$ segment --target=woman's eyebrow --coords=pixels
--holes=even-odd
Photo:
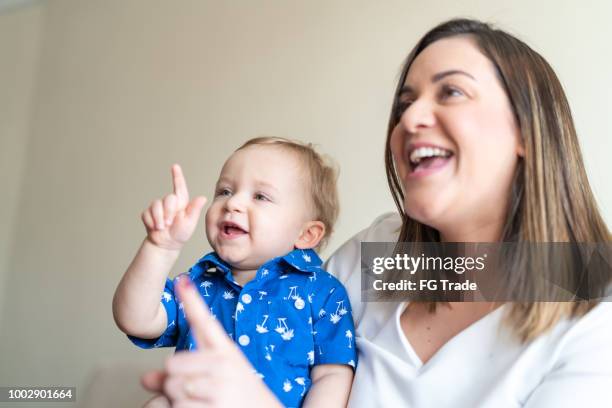
[[[444,78],[448,76],[455,75],[457,74],[466,76],[470,78],[475,81],[477,80],[470,74],[464,71],[455,69],[453,70],[449,70],[440,72],[432,76],[431,81],[434,83],[439,81]]]
[[[431,81],[433,83],[437,82],[448,76],[457,75],[457,74],[466,76],[473,80],[477,82],[475,78],[470,74],[464,71],[456,69],[452,69],[454,70],[449,70],[440,72],[432,76]],[[407,94],[409,95],[414,93],[414,89],[408,85],[404,85],[400,90],[398,96],[402,96]]]

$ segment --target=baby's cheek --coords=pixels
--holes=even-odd
[[[205,215],[205,228],[206,234],[210,242],[215,236],[216,238],[216,218],[214,215],[214,211],[213,207],[210,207],[207,211]]]

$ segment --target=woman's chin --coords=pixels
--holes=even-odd
[[[431,204],[431,202],[428,204],[417,205],[414,203],[405,203],[406,214],[411,218],[430,227],[437,229],[444,224],[444,220],[448,215],[446,208],[438,204]]]

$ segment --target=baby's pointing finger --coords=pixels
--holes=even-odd
[[[181,168],[179,164],[174,164],[172,167],[173,184],[174,188],[174,193],[178,199],[179,205],[183,205],[186,206],[189,200],[189,195],[187,185]]]

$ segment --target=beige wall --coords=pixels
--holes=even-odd
[[[19,206],[23,185],[25,164],[29,138],[30,122],[33,106],[33,95],[37,70],[43,11],[41,7],[29,7],[23,10],[10,10],[0,16],[0,185],[2,193],[0,208],[0,327],[2,327],[5,294],[5,284],[10,268],[10,264],[19,212]]]
[[[558,72],[570,98],[593,187],[608,222],[612,222],[612,185],[609,181],[612,138],[610,56],[605,38],[612,38],[611,6],[602,0],[587,8],[575,2],[517,0],[509,2],[439,0],[426,3],[413,1],[236,1],[54,0],[39,6],[0,15],[0,108],[2,191],[8,193],[7,210],[1,210],[0,259],[3,321],[0,333],[0,384],[58,384],[78,386],[81,391],[96,365],[121,361],[156,365],[168,351],[138,351],[114,327],[110,307],[113,290],[144,234],[138,215],[151,199],[170,191],[170,163],[182,163],[192,192],[210,194],[224,157],[247,138],[261,134],[289,136],[315,142],[340,162],[342,213],[330,250],[371,221],[378,214],[393,207],[385,182],[382,158],[384,134],[393,86],[402,60],[419,35],[439,21],[455,16],[473,16],[501,24],[543,53]],[[201,226],[174,271],[184,271],[207,246]],[[137,388],[136,379],[125,387]]]

